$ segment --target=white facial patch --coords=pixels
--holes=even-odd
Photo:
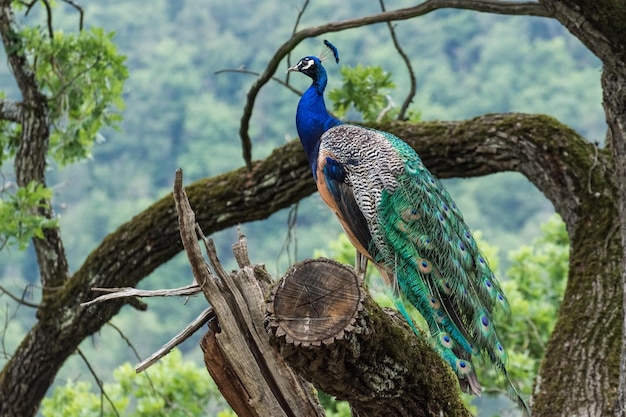
[[[301,71],[304,70],[306,70],[310,68],[315,64],[314,60],[311,59],[307,59],[306,62],[303,62],[303,66],[301,66]]]

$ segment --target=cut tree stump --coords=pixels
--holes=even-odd
[[[362,307],[363,294],[360,281],[351,268],[324,258],[316,260],[307,260],[291,267],[277,288],[269,305],[269,311],[273,318],[271,323],[275,328],[276,336],[285,336],[288,343],[305,346],[327,344],[344,337],[344,332],[353,330],[356,318]]]

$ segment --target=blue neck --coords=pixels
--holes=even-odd
[[[320,66],[320,70],[317,74],[308,90],[302,96],[297,107],[296,120],[296,125],[299,136],[306,155],[309,161],[314,177],[316,176],[316,168],[321,136],[327,130],[341,123],[340,121],[329,114],[326,108],[323,95],[327,82],[327,78],[325,70]]]

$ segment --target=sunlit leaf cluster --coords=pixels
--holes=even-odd
[[[126,57],[119,54],[115,45],[112,41],[113,32],[105,33],[102,29],[94,28],[73,33],[56,32],[51,40],[47,32],[39,27],[25,27],[20,34],[24,40],[25,52],[32,62],[39,85],[48,96],[53,128],[50,140],[50,152],[53,158],[62,165],[89,157],[91,149],[101,129],[106,126],[117,127],[121,119],[120,110],[124,107],[122,96],[124,81],[128,75],[124,62]]]
[[[180,351],[174,350],[144,373],[138,375],[128,362],[113,371],[115,382],[103,384],[104,396],[94,393],[90,383],[69,381],[63,386],[57,387],[52,394],[42,402],[42,416],[47,417],[111,417],[121,415],[131,417],[187,417],[213,415],[220,417],[234,417],[235,415],[222,398],[215,384],[211,379],[205,369],[189,361],[184,361]]]
[[[386,71],[380,66],[364,66],[359,64],[355,67],[344,66],[341,68],[342,84],[341,88],[329,91],[328,97],[333,103],[333,109],[338,117],[345,117],[348,111],[353,108],[362,115],[365,121],[375,121],[380,117],[385,118],[389,116],[389,111],[393,106],[390,91],[396,86],[391,78],[392,74]]]
[[[53,192],[50,189],[31,181],[26,187],[19,187],[13,192],[4,192],[0,201],[0,246],[11,245],[17,245],[21,250],[25,249],[32,237],[43,238],[43,229],[56,226],[56,219],[49,219],[39,213],[39,209],[46,207],[47,203]]]

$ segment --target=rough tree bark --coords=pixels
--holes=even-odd
[[[620,277],[619,287],[613,287],[610,298],[617,311],[617,306],[623,307],[617,313],[621,330],[608,340],[603,337],[595,343],[606,342],[612,347],[605,352],[609,366],[605,371],[618,376],[619,385],[609,387],[601,383],[592,388],[597,378],[592,375],[581,383],[580,396],[561,395],[558,403],[568,403],[578,415],[598,415],[602,413],[626,416],[626,320],[624,316],[626,309],[626,245],[626,4],[619,2],[560,0],[540,0],[542,4],[573,34],[581,40],[603,63],[602,85],[603,89],[603,104],[609,129],[606,145],[613,158],[602,168],[613,171],[608,178],[613,189],[612,198],[617,209],[606,213],[619,219],[607,232],[607,240],[620,240],[620,252],[615,252],[611,262],[617,263],[616,272]],[[553,364],[561,362],[559,369],[565,369],[568,365],[563,357],[558,356],[564,353],[562,346],[558,346],[559,342],[576,343],[575,336],[577,332],[573,332],[563,340],[559,337],[566,333],[557,328],[547,352],[541,377],[550,381]],[[604,294],[598,291],[608,288],[594,288],[594,298],[587,301],[605,303]],[[548,404],[552,395],[537,395],[538,404]],[[617,402],[612,405],[614,389],[619,392]],[[575,253],[572,247],[570,267],[574,267]],[[602,398],[606,407],[598,407],[596,398]],[[602,325],[600,329],[588,330],[597,334],[607,329]],[[574,291],[575,282],[568,282],[568,291]],[[619,354],[612,348],[618,342],[620,346]],[[588,221],[603,220],[591,216]],[[590,247],[584,249],[594,251],[598,248]],[[580,404],[579,409],[571,404]],[[574,374],[568,379],[573,380]]]

